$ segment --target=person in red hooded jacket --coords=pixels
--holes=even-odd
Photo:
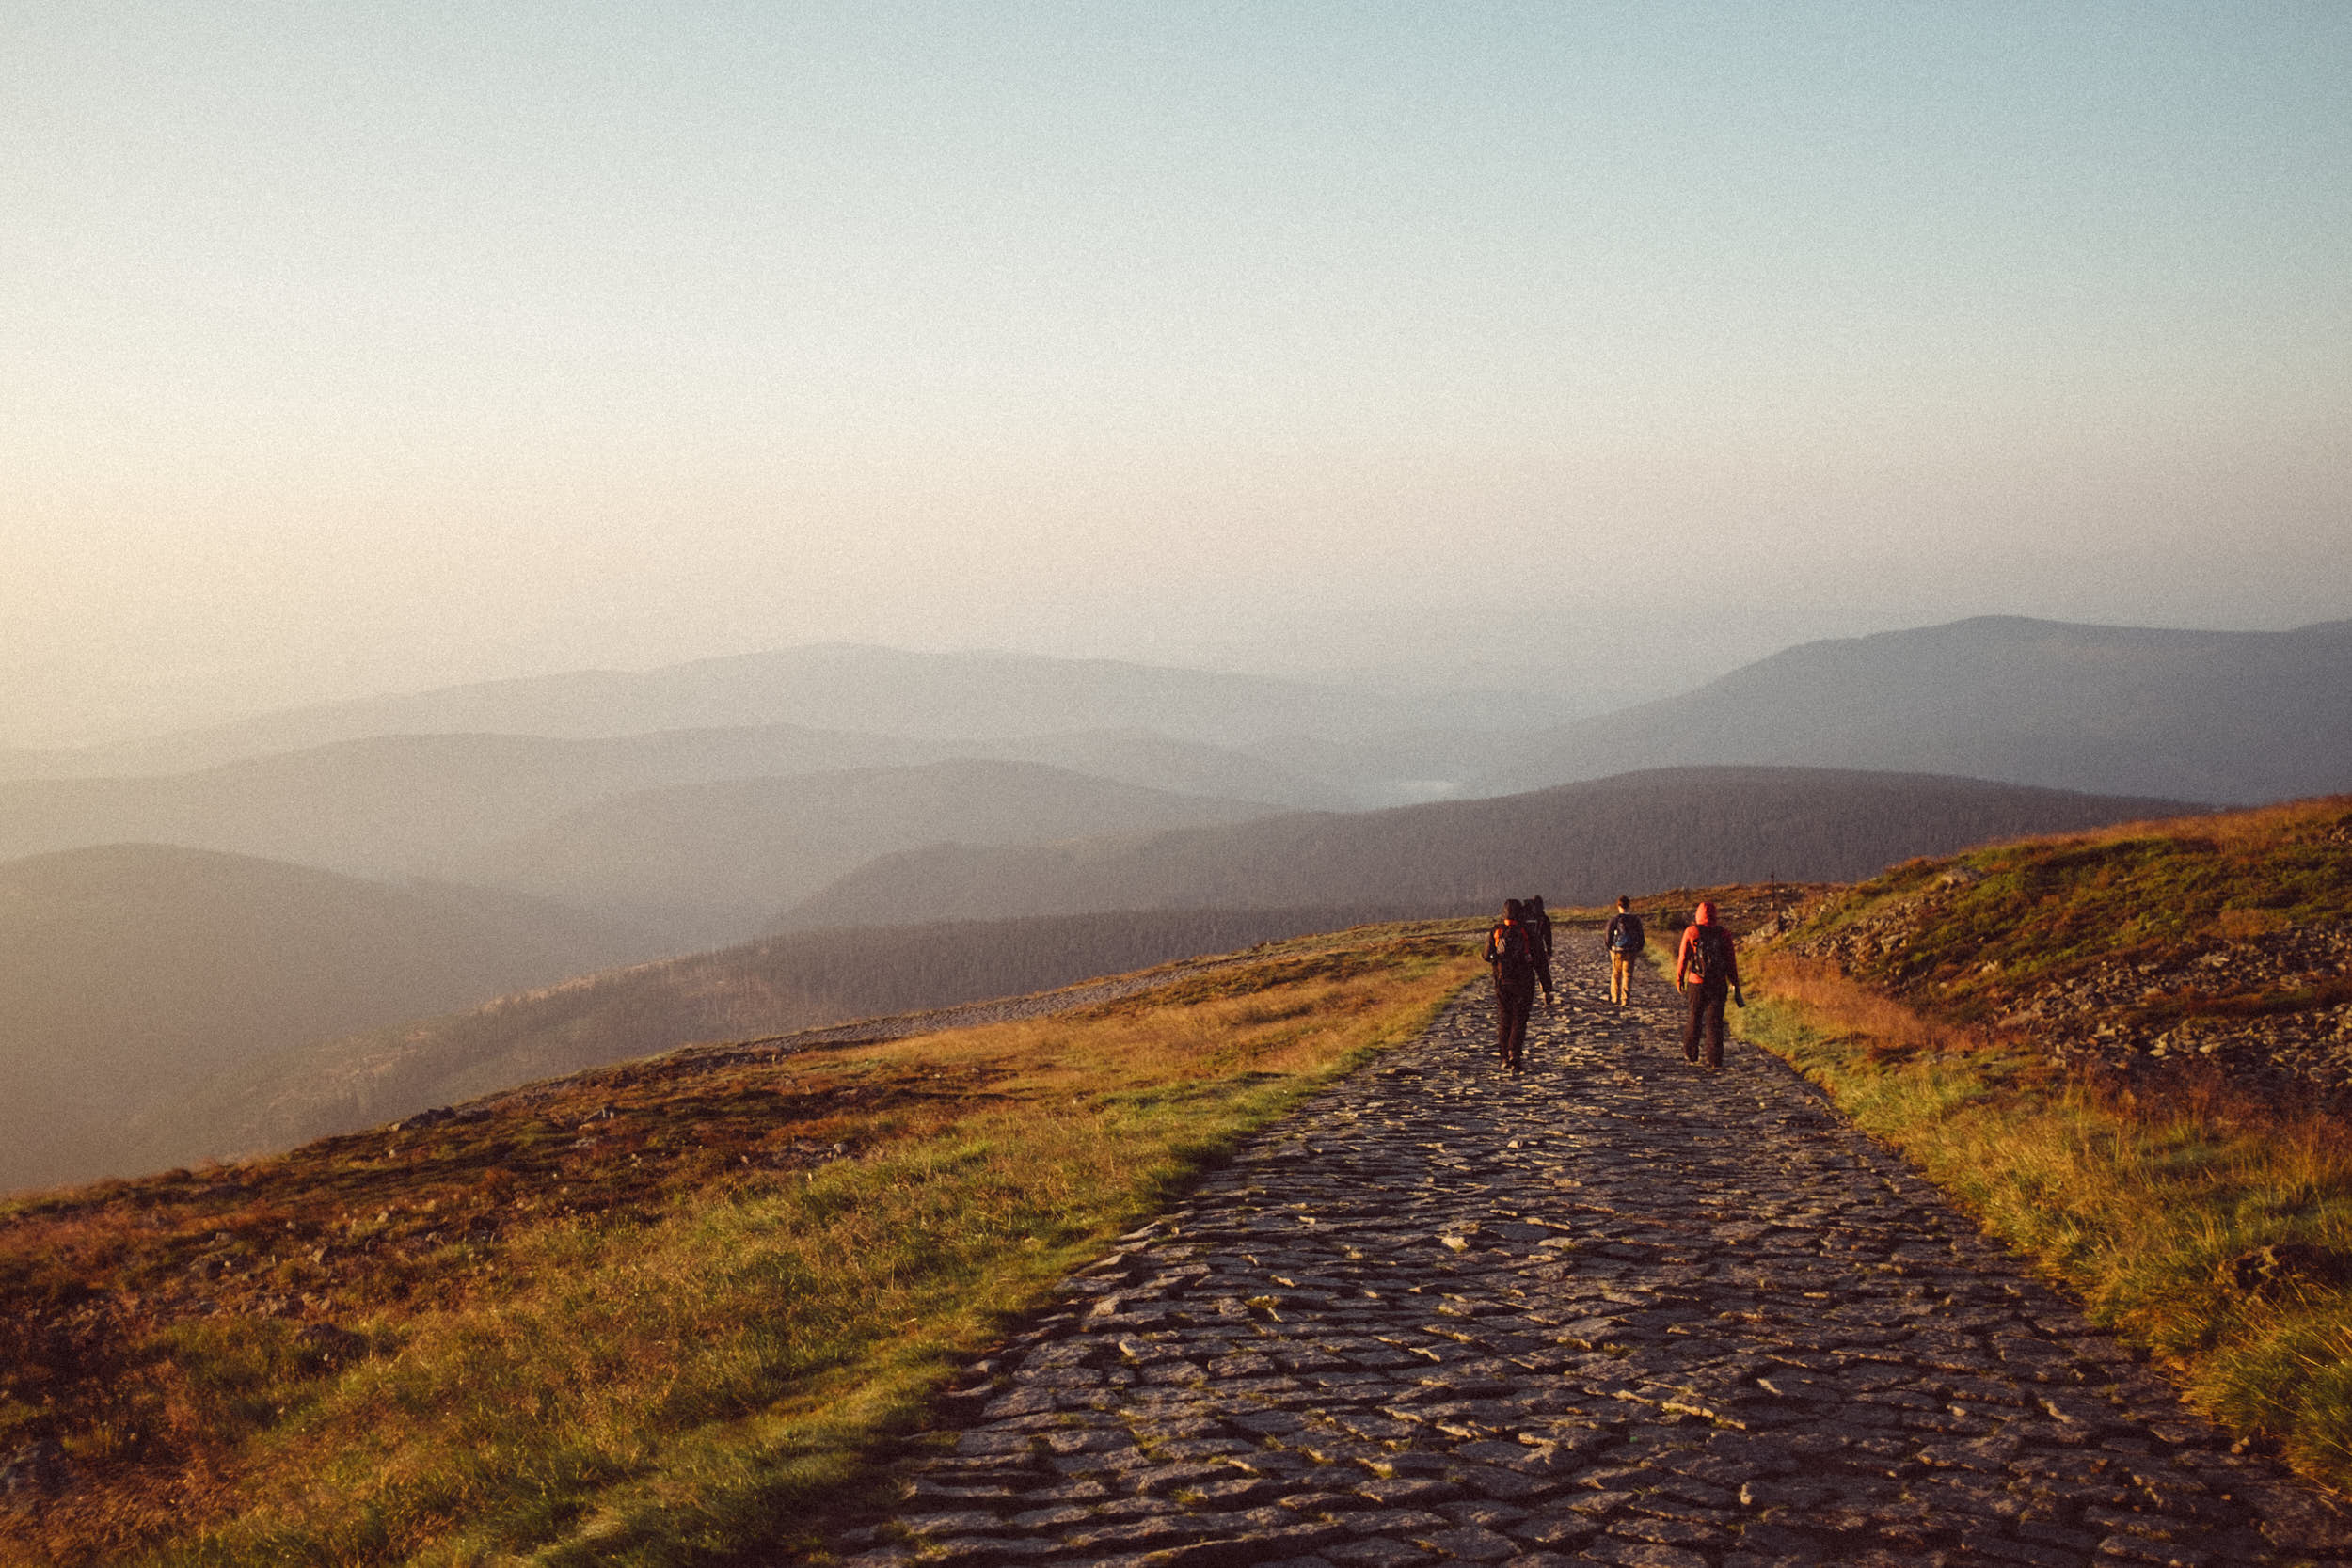
[[[1713,903],[1702,900],[1695,908],[1692,924],[1684,929],[1677,954],[1676,983],[1690,1004],[1682,1038],[1688,1061],[1698,1062],[1701,1033],[1708,1037],[1706,1066],[1710,1069],[1721,1069],[1725,1023],[1724,1009],[1727,997],[1743,1006],[1734,942],[1728,930],[1716,921]]]

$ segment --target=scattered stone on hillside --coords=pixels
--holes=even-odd
[[[2264,1245],[2223,1261],[2216,1270],[2217,1282],[2241,1294],[2272,1295],[2294,1283],[2325,1287],[2340,1286],[2352,1276],[2352,1259],[2334,1250],[2309,1243],[2291,1243]]]
[[[2004,1010],[1985,1021],[1993,1028],[2028,1039],[2053,1063],[2132,1071],[2152,1063],[2206,1061],[2250,1087],[2296,1091],[2309,1087],[2352,1098],[2352,1000],[2342,996],[2352,971],[2352,927],[2321,925],[2237,939],[2209,932],[2160,957],[2115,958],[2071,974],[2026,984]],[[1899,992],[1901,956],[1916,933],[1942,917],[1948,875],[1928,892],[1883,901],[1860,919],[1789,942],[1784,950],[1856,975],[1894,971],[1894,987]]]
[[[1607,1007],[1596,954],[1562,949],[1563,1006],[1536,1012],[1524,1078],[1503,1077],[1490,1063],[1491,1001],[1474,989],[1422,1038],[1335,1086],[1248,1145],[1181,1206],[1075,1275],[1054,1306],[961,1376],[937,1408],[944,1427],[898,1467],[900,1507],[834,1541],[835,1559],[866,1568],[1025,1563],[1405,1568],[1441,1561],[1751,1568],[1778,1564],[2287,1564],[2352,1548],[2344,1516],[2325,1496],[2196,1417],[2135,1356],[1991,1243],[1908,1167],[1845,1124],[1793,1072],[1742,1046],[1717,1076],[1688,1069],[1671,1034],[1677,1001],[1654,974],[1637,972],[1636,1006]]]
[[[2295,993],[2323,995],[2352,974],[2352,931],[2342,927],[2297,927],[2254,940],[2206,938],[2156,959],[2109,960],[2082,974],[2035,988],[1994,1022],[2001,1027],[2026,1031],[2055,1061],[2098,1060],[2127,1068],[2134,1058],[2211,1060],[2243,1079],[2297,1081],[2331,1091],[2352,1090],[2352,1002],[2292,1006]],[[2129,1015],[2137,1009],[2190,1015],[2164,1027],[2134,1023]]]
[[[60,1445],[44,1437],[17,1447],[0,1465],[0,1497],[11,1498],[53,1497],[67,1490],[73,1482],[72,1467]]]
[[[296,1342],[318,1354],[328,1367],[343,1365],[364,1358],[369,1347],[365,1337],[330,1323],[320,1322],[308,1324],[295,1335]]]

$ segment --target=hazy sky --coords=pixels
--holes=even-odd
[[[1794,641],[1996,611],[2169,625],[2280,626],[2352,613],[2352,6],[2322,4],[9,4],[0,27],[0,740],[52,741],[218,708],[600,663],[638,665],[823,638],[1285,665],[1520,660],[1563,681],[1609,637],[1635,638],[1649,667],[1708,672]]]

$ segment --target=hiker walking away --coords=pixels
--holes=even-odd
[[[1721,1069],[1727,995],[1744,1008],[1738,973],[1735,946],[1729,932],[1716,921],[1712,902],[1698,903],[1691,926],[1684,930],[1677,956],[1676,982],[1690,1002],[1683,1037],[1687,1060],[1699,1061],[1699,1040],[1703,1026],[1708,1036],[1706,1066],[1710,1069]]]
[[[1625,1006],[1629,1001],[1629,983],[1632,962],[1645,945],[1645,932],[1641,918],[1630,911],[1629,898],[1621,895],[1616,901],[1616,909],[1606,927],[1604,942],[1611,959],[1610,1000],[1616,1005]]]
[[[1553,926],[1541,895],[1525,900],[1523,908],[1531,941],[1534,950],[1537,977],[1548,1006],[1554,1005],[1552,975]]]
[[[1492,969],[1497,995],[1497,1058],[1514,1073],[1520,1071],[1525,1034],[1536,989],[1535,949],[1523,906],[1518,899],[1508,899],[1501,921],[1489,932],[1484,957]]]

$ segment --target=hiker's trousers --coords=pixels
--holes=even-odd
[[[1497,1007],[1497,1054],[1504,1063],[1516,1066],[1521,1059],[1525,1036],[1536,991],[1534,977],[1532,973],[1523,978],[1506,978],[1498,974],[1496,981]]]
[[[1623,1004],[1629,1001],[1632,954],[1627,951],[1612,949],[1610,953],[1611,962],[1610,998],[1613,1003]]]
[[[1687,1060],[1698,1061],[1701,1035],[1706,1035],[1706,1065],[1710,1068],[1721,1068],[1725,1029],[1725,1007],[1729,991],[1728,979],[1706,979],[1685,987],[1689,1008],[1683,1038]]]

